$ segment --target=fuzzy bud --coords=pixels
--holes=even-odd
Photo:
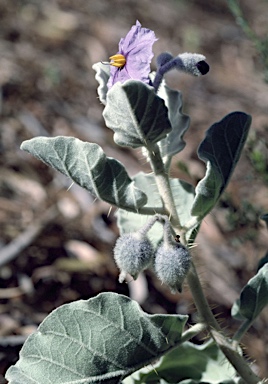
[[[179,242],[179,236],[177,235],[174,236],[174,232],[172,229],[171,224],[167,216],[163,216],[158,218],[159,222],[161,219],[163,226],[163,242],[159,246],[156,252],[154,262],[154,269],[156,274],[161,281],[167,285],[168,285],[172,293],[175,293],[177,291],[181,292],[183,282],[190,268],[191,263],[191,259],[189,251]]]
[[[153,257],[153,247],[151,243],[147,237],[138,232],[134,233],[124,234],[120,236],[116,242],[114,249],[114,258],[117,265],[120,270],[119,282],[122,283],[125,279],[128,273],[132,276],[134,280],[137,278],[139,273],[150,265]]]
[[[177,59],[177,64],[176,66],[178,70],[182,70],[195,76],[205,75],[205,74],[209,72],[209,66],[205,61],[205,56],[201,54],[191,53],[185,53],[178,55],[178,56],[175,60]]]
[[[183,282],[189,270],[191,262],[191,258],[189,252],[182,244],[174,242],[173,244],[169,244],[164,241],[158,248],[155,255],[155,261],[154,268],[158,278],[170,288],[172,293],[174,293],[177,291],[181,292]]]
[[[158,67],[153,83],[156,92],[157,92],[165,74],[170,71],[174,69],[185,72],[192,75],[197,76],[204,75],[209,72],[209,66],[205,60],[205,56],[201,54],[191,53],[184,53],[177,56],[173,58],[171,54],[166,52],[159,55],[157,59],[157,65]]]

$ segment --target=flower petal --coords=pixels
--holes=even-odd
[[[125,38],[121,38],[119,45],[119,50],[118,54],[122,54],[126,59],[126,65],[122,68],[112,67],[110,71],[110,78],[108,82],[108,89],[117,82],[123,82],[129,79],[138,80],[147,83],[149,82],[150,65],[153,55],[152,49],[153,43],[157,40],[154,32],[146,28],[142,28],[140,23],[136,20],[136,25],[132,26]]]

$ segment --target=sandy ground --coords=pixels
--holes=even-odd
[[[196,183],[204,174],[204,164],[197,159],[196,150],[207,128],[228,113],[238,110],[252,114],[253,123],[247,144],[230,184],[217,207],[203,222],[194,253],[208,299],[224,326],[233,331],[239,326],[230,316],[230,309],[244,284],[254,275],[258,262],[268,250],[268,232],[258,216],[268,210],[267,110],[268,102],[268,87],[264,80],[264,70],[259,53],[236,24],[225,1],[212,2],[209,6],[206,1],[92,0],[18,1],[0,0],[0,84],[1,88],[0,167],[0,263],[0,373],[4,374],[8,366],[16,361],[21,337],[30,334],[51,310],[64,303],[81,298],[89,298],[103,291],[117,291],[138,299],[145,310],[151,313],[190,313],[193,320],[195,311],[187,285],[182,295],[173,295],[149,272],[135,283],[120,285],[117,281],[118,272],[112,259],[112,247],[118,235],[114,211],[108,216],[110,207],[105,203],[97,202],[85,191],[74,185],[69,191],[70,181],[19,149],[21,141],[37,136],[72,136],[101,145],[107,154],[121,160],[132,175],[141,169],[148,170],[139,151],[126,150],[115,145],[112,133],[104,124],[101,105],[96,94],[97,85],[92,68],[93,63],[106,60],[117,51],[118,42],[138,19],[144,27],[154,30],[158,38],[154,48],[155,55],[167,50],[175,55],[184,52],[197,52],[205,55],[211,68],[208,75],[198,79],[174,71],[167,76],[168,85],[183,92],[184,110],[191,118],[191,126],[185,137],[187,144],[186,149],[174,159],[172,175]],[[242,341],[249,347],[246,351],[263,375],[267,375],[268,313],[266,308]],[[260,38],[267,35],[268,2],[244,0],[243,10],[251,26]],[[11,335],[18,335],[17,348],[5,348],[1,339]],[[4,247],[15,241],[12,260],[1,262],[10,250]],[[185,164],[191,174],[191,179],[182,169]],[[259,153],[262,161],[255,161]],[[151,66],[155,69],[155,58]]]

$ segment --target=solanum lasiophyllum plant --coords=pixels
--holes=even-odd
[[[143,270],[150,268],[162,282],[174,292],[181,292],[185,283],[189,285],[199,316],[199,322],[189,328],[186,315],[150,315],[143,312],[137,303],[127,297],[113,293],[104,293],[92,298],[64,305],[52,312],[26,341],[21,351],[19,361],[9,369],[6,376],[10,384],[87,383],[220,383],[257,383],[261,381],[244,357],[239,344],[242,337],[268,301],[268,264],[264,265],[243,289],[233,308],[233,316],[241,322],[233,339],[227,338],[212,313],[202,290],[195,268],[195,260],[198,256],[198,247],[192,256],[191,248],[203,219],[214,207],[224,190],[238,161],[250,127],[251,117],[242,112],[232,112],[210,127],[198,149],[198,156],[206,165],[206,173],[195,187],[180,179],[170,177],[171,158],[183,151],[186,144],[183,137],[190,124],[189,117],[182,112],[182,98],[180,92],[167,87],[164,77],[171,70],[183,71],[197,77],[205,74],[210,70],[205,58],[202,54],[183,53],[176,56],[164,52],[156,58],[157,67],[155,73],[151,73],[152,48],[156,38],[154,32],[136,23],[121,41],[118,52],[107,61],[93,65],[98,83],[98,96],[104,107],[103,114],[106,125],[113,130],[115,144],[134,149],[141,149],[151,165],[152,173],[140,172],[131,178],[123,164],[113,158],[107,157],[100,146],[71,137],[39,137],[23,142],[22,149],[28,152],[65,175],[95,196],[116,207],[120,236],[114,248],[114,259],[120,271],[119,281],[136,279]],[[209,337],[203,345],[196,345],[189,340],[205,330]]]

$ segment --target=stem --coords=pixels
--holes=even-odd
[[[236,344],[232,345],[222,333],[221,329],[218,323],[212,313],[210,309],[206,298],[204,294],[193,262],[191,268],[187,276],[187,280],[196,306],[199,314],[203,322],[209,326],[209,330],[211,335],[215,341],[226,357],[236,370],[240,376],[244,379],[246,383],[251,384],[256,384],[261,382],[260,378],[252,371],[248,364],[245,360],[237,351],[234,347]]]
[[[198,276],[193,262],[192,261],[190,270],[187,276],[187,280],[198,312],[202,320],[208,327],[211,335],[226,357],[244,381],[249,384],[256,384],[261,382],[260,378],[253,372],[242,356],[241,357],[234,347],[223,334],[220,326],[214,316],[210,308],[207,300],[205,296]],[[175,228],[182,229],[176,208],[170,185],[169,177],[165,170],[163,162],[158,145],[156,144],[155,146],[149,149],[147,148],[152,169],[154,173],[156,182],[160,196],[162,200],[164,208],[169,217],[171,222]]]
[[[205,296],[193,262],[192,263],[192,264],[189,272],[187,276],[187,281],[189,285],[197,310],[201,318],[201,321],[204,321],[210,328],[214,328],[216,330],[220,331],[221,329],[212,312],[210,308],[207,300]]]
[[[126,211],[140,214],[141,215],[152,216],[156,214],[160,214],[162,215],[166,214],[166,210],[164,208],[160,207],[140,207],[140,208],[136,210],[134,208],[126,207],[125,207],[121,209],[123,209]],[[122,208],[119,206],[117,206],[118,209]]]
[[[152,169],[155,175],[155,179],[158,187],[159,193],[162,199],[164,207],[167,211],[168,214],[175,224],[177,223],[177,227],[181,228],[171,189],[168,175],[165,171],[165,169],[158,146],[156,144],[152,150],[148,149],[148,153]],[[206,298],[203,292],[202,287],[194,265],[192,261],[192,265],[187,277],[190,288],[198,311],[202,319],[208,326],[217,330],[220,330],[220,327],[213,315],[210,309]]]
[[[153,82],[153,86],[155,89],[156,94],[157,92],[163,79],[163,77],[165,74],[166,73],[173,69],[175,69],[185,71],[186,69],[184,64],[181,58],[177,56],[178,57],[173,58],[171,54],[171,57],[162,65],[160,65],[156,72],[155,78]]]
[[[246,361],[238,352],[227,340],[222,334],[214,330],[211,330],[211,335],[226,357],[230,362],[244,381],[248,384],[260,384],[262,381],[252,370],[249,365]]]
[[[148,150],[148,154],[150,161],[151,167],[154,173],[155,178],[159,193],[162,200],[166,216],[169,216],[170,220],[174,227],[180,229],[181,227],[180,222],[175,205],[174,199],[172,193],[168,174],[166,172],[165,168],[160,152],[158,145],[157,144]]]
[[[244,335],[248,330],[251,326],[252,325],[252,321],[247,319],[247,320],[244,321],[238,329],[232,339],[238,344]]]
[[[207,328],[207,325],[203,323],[197,323],[191,327],[182,334],[180,342],[182,343],[187,341],[191,339],[203,331]]]

